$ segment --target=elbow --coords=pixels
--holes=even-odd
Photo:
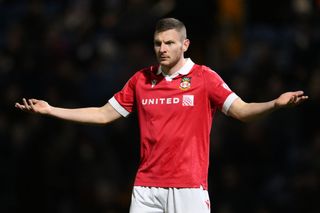
[[[107,114],[108,115],[102,107],[98,109],[99,114],[98,112],[97,116],[98,115],[96,120],[98,125],[108,125],[106,124],[110,123],[110,119],[108,119],[108,118]]]
[[[243,123],[248,123],[252,120],[248,117],[237,115],[232,115],[231,117],[237,120],[238,120]]]
[[[244,123],[249,123],[254,121],[256,120],[252,117],[248,116],[243,116],[245,117],[241,117],[237,119]]]
[[[99,109],[99,123],[102,125],[106,125],[122,117],[122,115],[115,110],[114,109],[111,105],[108,104],[100,108]]]

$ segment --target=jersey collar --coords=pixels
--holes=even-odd
[[[161,72],[162,74],[166,79],[166,80],[170,81],[174,78],[178,76],[179,74],[182,75],[187,75],[191,70],[194,64],[194,62],[189,58],[187,58],[186,62],[179,70],[174,73],[170,75],[168,75],[164,74],[164,73],[161,68],[161,67],[160,65],[156,74],[159,75]]]

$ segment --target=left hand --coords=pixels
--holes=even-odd
[[[275,107],[278,108],[286,107],[295,106],[303,102],[308,99],[308,96],[305,96],[303,91],[295,91],[293,92],[287,92],[280,95],[275,101]]]

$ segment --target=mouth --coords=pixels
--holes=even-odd
[[[161,61],[168,60],[170,58],[167,56],[160,56],[159,58]]]

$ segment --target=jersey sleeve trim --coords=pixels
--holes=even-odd
[[[126,117],[130,114],[125,108],[121,106],[117,100],[116,101],[115,97],[111,97],[113,98],[109,99],[109,101],[108,101],[114,109],[124,117]]]
[[[235,93],[231,93],[226,99],[222,107],[222,112],[227,115],[229,109],[231,105],[234,101],[234,100],[238,98],[238,97]]]

